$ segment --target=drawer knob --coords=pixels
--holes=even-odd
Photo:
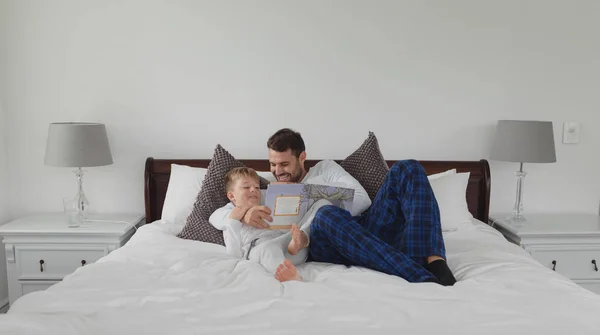
[[[40,267],[40,272],[43,272],[44,271],[43,264],[44,266],[44,261],[43,259],[39,261]]]
[[[82,266],[85,266],[86,265],[86,261],[84,260],[82,260],[81,263]]]
[[[591,262],[594,266],[595,271],[598,271],[598,268],[595,260],[592,260]]]
[[[556,263],[556,260],[553,260],[552,262],[553,266],[552,270],[555,271],[557,261]]]

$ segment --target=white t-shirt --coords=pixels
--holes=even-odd
[[[272,230],[258,229],[244,224],[238,220],[228,218],[235,206],[231,203],[228,204],[218,209],[210,216],[209,221],[215,228],[224,231],[224,239],[228,254],[234,255],[238,257],[243,257],[248,247],[253,240],[257,238],[274,238],[288,231],[284,230]],[[308,184],[318,184],[332,186],[339,186],[355,189],[354,199],[351,214],[354,216],[362,214],[371,205],[371,201],[364,187],[353,177],[338,164],[332,160],[324,160],[319,162],[311,168],[301,182]],[[264,205],[265,191],[261,190],[261,205]]]

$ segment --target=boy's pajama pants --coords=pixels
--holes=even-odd
[[[248,250],[248,259],[256,261],[262,265],[267,271],[274,274],[278,266],[287,258],[296,266],[306,262],[309,254],[309,248],[302,248],[295,256],[288,253],[288,246],[292,239],[291,232],[287,232],[273,239],[267,239],[263,240],[259,239],[255,240]],[[315,202],[307,211],[301,220],[297,224],[300,230],[305,232],[306,236],[310,237],[310,231],[311,223],[319,209],[332,203],[327,200],[322,199]]]
[[[389,274],[399,276],[410,282],[436,281],[436,279],[424,266],[428,256],[436,255],[446,259],[445,250],[441,227],[439,208],[428,179],[422,166],[416,160],[403,160],[395,163],[388,173],[370,208],[360,216],[353,216],[347,211],[334,206],[325,206],[318,211],[312,223],[309,248],[312,260],[322,262],[361,266]]]

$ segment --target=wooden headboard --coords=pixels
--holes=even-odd
[[[489,162],[483,159],[478,161],[419,161],[428,175],[443,172],[455,168],[460,172],[471,172],[466,197],[469,210],[473,216],[484,223],[488,223],[491,184]],[[144,189],[146,222],[149,223],[160,219],[168,185],[171,169],[171,164],[187,165],[193,167],[207,168],[211,159],[155,159],[150,157],[146,159],[145,172],[145,191]],[[269,160],[262,160],[239,160],[245,165],[259,171],[269,171]],[[308,169],[316,164],[320,160],[305,160],[305,168]],[[390,167],[397,161],[386,161]],[[339,163],[342,160],[335,160]]]

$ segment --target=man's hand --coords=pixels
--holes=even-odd
[[[230,219],[234,219],[240,221],[242,221],[243,218],[246,213],[251,207],[252,206],[248,206],[238,207],[236,205],[232,211],[229,217]]]
[[[270,215],[272,211],[268,207],[264,206],[254,206],[247,210],[244,216],[241,221],[242,222],[249,225],[259,229],[264,228],[268,228],[269,226],[264,220],[271,222],[273,221]]]

